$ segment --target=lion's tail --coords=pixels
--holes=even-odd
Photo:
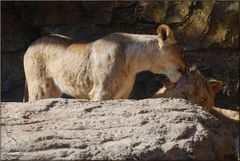
[[[224,119],[232,122],[239,123],[239,113],[240,115],[239,111],[236,111],[224,109],[216,107],[214,107],[211,109],[211,113],[220,117]]]
[[[29,97],[28,88],[27,81],[25,81],[25,86],[24,93],[23,102],[28,102],[29,101]]]

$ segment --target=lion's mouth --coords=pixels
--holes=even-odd
[[[182,75],[180,72],[171,72],[173,73],[168,73],[167,76],[169,78],[170,82],[175,83],[179,81]]]

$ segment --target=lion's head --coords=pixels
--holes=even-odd
[[[164,74],[168,77],[171,82],[177,82],[181,76],[186,70],[186,66],[184,62],[182,48],[176,43],[173,32],[170,28],[169,26],[163,24],[158,27],[157,32],[158,46],[160,50],[159,49],[159,54],[156,55],[158,56],[152,57],[152,59],[153,63],[151,71],[158,74]]]
[[[167,79],[164,83],[164,87],[163,87],[156,93],[152,96],[156,98],[161,97],[165,97],[184,98],[190,100],[191,102],[202,106],[205,110],[209,111],[211,109],[210,108],[214,106],[214,99],[216,95],[223,87],[222,82],[217,80],[206,80],[202,74],[198,71],[195,69],[190,69],[190,71],[186,73],[186,75],[181,78],[182,79],[177,82],[179,83],[172,83],[168,80]]]

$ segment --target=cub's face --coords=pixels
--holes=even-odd
[[[169,78],[170,81],[174,83],[178,81],[182,74],[183,73],[185,72],[186,66],[183,60],[183,54],[181,49],[176,43],[173,34],[172,30],[166,25],[160,25],[157,31],[158,37],[158,42],[160,51],[160,55],[159,60],[158,69],[162,71],[160,72],[164,74]]]
[[[192,103],[200,105],[207,111],[211,110],[209,109],[214,106],[214,99],[217,93],[223,88],[222,83],[221,81],[213,80],[207,80],[197,71],[191,71],[186,74],[186,79],[182,87],[178,87],[177,84],[166,81],[164,84],[164,91],[162,90],[163,94],[164,92],[164,97],[183,98],[191,101]]]
[[[195,80],[191,82],[192,86],[189,86],[188,89],[185,90],[184,95],[184,96],[192,102],[196,104],[201,105],[207,111],[209,111],[212,106],[213,108],[214,104],[214,100],[216,95],[219,91],[223,89],[222,82],[220,81],[214,80],[210,80],[208,81],[203,78],[202,80]],[[202,83],[199,83],[200,82]]]
[[[209,111],[212,106],[213,108],[214,104],[215,94],[211,88],[209,82],[208,82],[205,80],[199,84],[198,85],[198,81],[194,82],[195,81],[190,82],[190,84],[186,86],[184,90],[181,94],[183,95],[183,97],[191,101],[192,103],[197,104],[203,107],[207,111]]]

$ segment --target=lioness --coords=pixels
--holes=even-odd
[[[185,65],[183,61],[181,49],[177,46],[171,29],[166,25],[160,25],[157,30],[157,35],[145,35],[121,33],[113,33],[95,41],[87,43],[83,43],[61,35],[51,35],[40,39],[34,42],[27,50],[24,57],[24,67],[26,79],[25,93],[25,97],[24,101],[32,101],[47,98],[61,97],[63,93],[75,98],[79,98],[95,100],[118,99],[128,98],[134,84],[137,73],[143,71],[149,71],[160,74],[164,74],[169,78],[171,82],[177,82],[181,76],[181,72],[185,72]]]

